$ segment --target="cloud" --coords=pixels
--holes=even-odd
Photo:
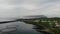
[[[52,16],[56,16],[60,17],[59,13],[60,15],[60,9],[59,11],[60,7],[60,0],[0,0],[0,17],[19,17],[29,15],[43,15],[50,16],[54,17]]]

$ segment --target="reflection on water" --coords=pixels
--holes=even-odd
[[[0,24],[0,34],[10,34],[17,31],[17,29],[18,25],[15,23],[17,22],[13,23],[8,23]]]
[[[16,31],[17,30],[16,26],[17,28],[17,25],[8,25],[8,26],[1,28],[0,29],[0,34],[8,34]]]
[[[37,30],[32,29],[34,25],[28,24],[26,24],[22,22],[14,22],[10,23],[0,24],[0,34],[40,34],[42,33],[35,31]]]

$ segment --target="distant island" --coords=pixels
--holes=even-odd
[[[43,15],[30,15],[28,16],[24,16],[23,19],[35,18],[47,18],[47,16]]]

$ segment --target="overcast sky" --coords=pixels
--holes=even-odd
[[[17,17],[29,15],[44,15],[52,17],[50,16],[56,16],[60,17],[60,0],[0,0],[0,17]]]

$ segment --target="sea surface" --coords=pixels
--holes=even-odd
[[[41,33],[33,29],[33,27],[36,25],[28,24],[27,24],[23,22],[17,21],[18,22],[13,22],[0,24],[0,34],[41,34]],[[6,20],[4,19],[0,20],[2,21]],[[9,21],[7,18],[6,21],[8,20]],[[13,19],[12,18],[12,20],[13,20]]]

